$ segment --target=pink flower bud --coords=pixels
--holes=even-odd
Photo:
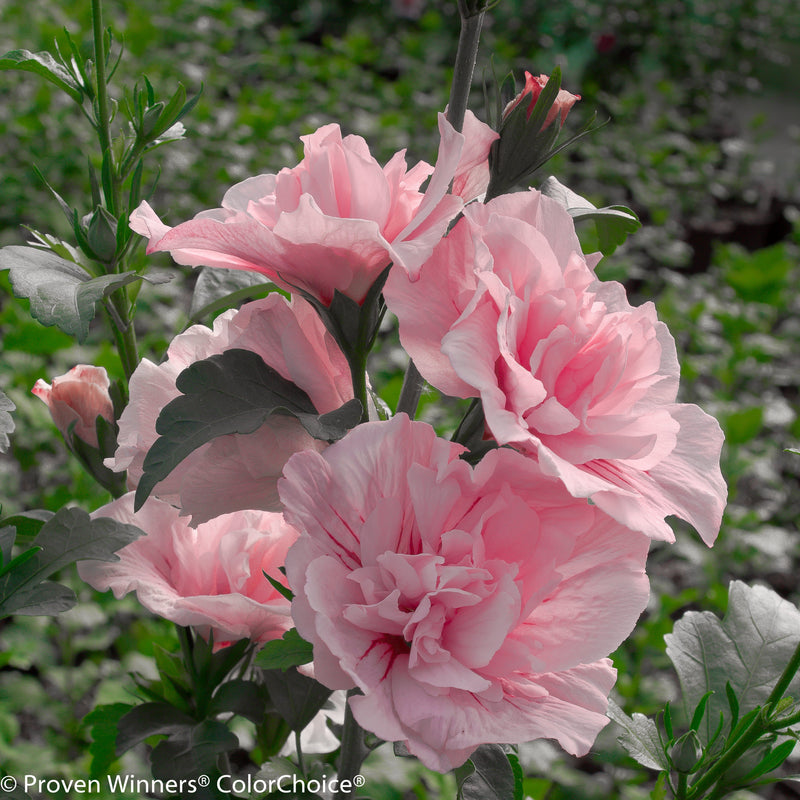
[[[548,81],[548,76],[543,74],[535,77],[526,71],[525,75],[526,81],[523,89],[505,108],[503,114],[504,121],[509,115],[526,97],[530,96],[530,100],[525,118],[529,119],[540,95]],[[575,95],[561,88],[554,102],[541,129],[549,127],[558,115],[560,118],[560,125],[563,125],[570,110],[575,103],[581,99],[579,95]]]
[[[94,447],[99,447],[95,424],[97,416],[102,416],[110,422],[114,419],[113,405],[109,393],[109,380],[105,368],[82,364],[74,367],[64,375],[53,378],[52,385],[39,378],[31,391],[47,404],[54,422],[63,435],[67,436],[70,425],[75,424],[73,432],[79,438]]]

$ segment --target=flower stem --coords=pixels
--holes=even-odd
[[[462,131],[476,61],[481,29],[485,10],[474,11],[466,0],[459,0],[458,5],[461,18],[461,27],[446,117],[456,131]],[[415,415],[424,384],[424,380],[412,360],[407,367],[397,407],[397,413],[405,412],[412,420]],[[479,2],[479,7],[483,8],[484,2]]]
[[[477,54],[482,24],[485,13],[484,9],[474,12],[469,9],[465,0],[459,0],[459,9],[461,16],[461,27],[447,112],[447,118],[451,125],[458,131],[462,130],[465,115],[467,108]]]
[[[364,760],[369,752],[364,742],[364,732],[353,716],[349,700],[361,692],[357,689],[352,689],[348,691],[342,736],[338,775],[340,787],[343,782],[348,781],[347,785],[352,786],[353,779],[358,773]],[[339,788],[335,795],[335,800],[349,800],[354,794],[352,788],[348,791]]]
[[[360,401],[362,408],[362,416],[360,422],[367,422],[369,418],[368,413],[368,394],[367,390],[366,353],[362,353],[357,357],[353,357],[350,363],[354,397]]]
[[[750,748],[765,731],[760,716],[756,716],[735,741],[730,748],[724,751],[717,762],[691,786],[686,797],[690,800],[698,800],[704,796],[706,791],[712,788],[723,778],[725,774]]]
[[[110,121],[106,68],[102,6],[102,0],[92,0],[92,18],[95,64],[97,111],[96,119],[97,130],[103,157],[111,159],[111,144]],[[107,210],[115,217],[118,209],[116,181],[113,176],[113,164],[112,167],[112,182],[114,189],[111,197],[105,197]]]
[[[114,163],[111,141],[110,119],[104,38],[105,33],[103,23],[102,0],[92,0],[92,20],[95,62],[97,111],[96,118],[96,127],[103,160],[107,164],[110,175],[110,196],[104,197],[106,208],[112,216],[117,217],[121,210],[121,201],[120,192],[121,182]],[[129,299],[127,287],[120,287],[111,294],[110,298],[115,314],[109,314],[109,319],[126,379],[125,384],[125,392],[127,395],[127,384],[139,361],[135,331],[131,320]],[[124,261],[115,261],[106,268],[110,271],[121,272],[125,271]]]
[[[782,699],[792,680],[800,667],[800,644],[799,642],[794,652],[781,675],[777,681],[765,703],[775,705]]]
[[[713,787],[725,774],[750,748],[764,733],[773,729],[763,713],[758,714],[741,734],[735,738],[729,749],[723,752],[718,760],[690,789],[688,796],[689,800],[699,800],[707,790]],[[800,667],[800,642],[781,675],[778,679],[764,704],[765,709],[773,708],[782,699],[792,680]],[[714,791],[709,797],[723,796]]]

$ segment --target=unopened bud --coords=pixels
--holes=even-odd
[[[525,71],[525,85],[522,91],[512,100],[508,104],[503,112],[502,119],[506,120],[512,111],[527,98],[531,98],[527,101],[526,119],[530,119],[532,113],[538,99],[549,80],[548,76],[543,74],[536,77]],[[552,124],[556,117],[560,117],[560,125],[563,125],[572,106],[580,99],[580,95],[575,95],[560,88],[554,102],[550,108],[541,129],[545,129]]]
[[[87,232],[87,239],[90,247],[100,261],[109,263],[115,257],[117,243],[116,239],[117,227],[117,221],[105,208],[98,206],[93,213],[89,221]]]
[[[669,749],[668,754],[675,770],[680,773],[685,774],[690,774],[697,769],[703,756],[703,751],[701,743],[697,734],[694,730],[690,730],[679,738]]]

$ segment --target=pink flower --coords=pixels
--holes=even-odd
[[[359,688],[364,694],[349,700],[359,724],[386,740],[402,741],[429,767],[443,772],[460,765],[478,744],[554,738],[571,753],[585,754],[607,720],[604,715],[615,672],[606,656],[627,636],[647,601],[648,590],[644,567],[649,540],[619,525],[593,507],[570,496],[558,482],[542,474],[534,461],[505,448],[490,452],[474,470],[458,457],[462,447],[438,438],[431,427],[399,415],[390,421],[362,424],[323,453],[305,452],[291,458],[279,487],[287,519],[301,534],[286,558],[288,582],[295,594],[291,612],[300,634],[313,643],[315,677],[330,688]]]
[[[194,627],[206,638],[213,631],[215,645],[223,646],[244,637],[258,643],[278,638],[292,626],[289,602],[264,578],[264,572],[278,580],[287,551],[297,537],[297,532],[284,522],[282,515],[257,511],[243,511],[221,516],[192,529],[173,507],[152,497],[134,514],[134,495],[129,493],[94,512],[93,517],[106,516],[142,528],[147,534],[119,551],[117,562],[84,561],[79,563],[79,575],[99,592],[112,589],[117,599],[134,590],[140,602],[151,612],[181,625]]]
[[[486,192],[490,180],[489,153],[493,142],[499,138],[499,134],[489,126],[479,120],[471,111],[467,110],[463,124],[464,146],[453,180],[452,193],[462,198],[465,203],[478,198]]]
[[[651,303],[632,309],[620,284],[597,281],[591,269],[597,258],[582,256],[569,214],[557,203],[533,191],[499,197],[486,205],[474,204],[465,209],[465,216],[424,265],[416,282],[393,273],[384,293],[390,308],[399,317],[401,339],[426,380],[450,395],[481,397],[488,431],[501,444],[508,444],[536,458],[545,473],[559,478],[575,497],[587,497],[624,525],[658,539],[675,540],[664,518],[672,513],[692,523],[709,546],[718,534],[727,491],[718,466],[723,436],[718,423],[695,406],[675,403],[680,373],[674,342]]]
[[[360,303],[380,273],[392,262],[413,273],[424,260],[462,206],[460,198],[446,194],[460,158],[464,140],[440,115],[441,146],[435,171],[424,161],[407,171],[404,151],[397,152],[384,168],[379,165],[360,136],[342,136],[338,124],[326,125],[304,139],[304,158],[296,167],[254,177],[232,187],[224,196],[221,208],[203,212],[173,229],[163,224],[147,203],[142,203],[130,216],[131,229],[149,238],[148,252],[169,251],[178,263],[256,270],[290,291],[297,286],[328,305],[336,289]],[[419,192],[420,184],[432,174],[426,193]]]
[[[536,77],[525,71],[525,85],[522,91],[504,108],[503,119],[507,118],[513,109],[520,105],[525,98],[530,97],[526,114],[526,119],[530,119],[534,107],[549,78],[543,74]],[[581,99],[580,95],[575,95],[563,89],[559,89],[556,99],[550,109],[543,125],[542,129],[549,127],[556,118],[560,116],[560,125],[563,125],[569,112],[575,103]]]
[[[31,392],[47,404],[54,422],[65,438],[69,436],[69,428],[74,423],[73,434],[93,447],[98,448],[98,441],[96,429],[96,420],[99,415],[113,423],[114,419],[113,405],[109,393],[109,380],[105,368],[81,364],[72,368],[64,375],[53,378],[52,386],[41,379],[37,380]]]
[[[331,412],[353,397],[349,365],[312,308],[298,297],[290,303],[277,293],[243,306],[239,311],[227,311],[215,320],[213,330],[197,324],[172,340],[165,362],[157,365],[144,358],[130,380],[130,402],[119,419],[118,448],[114,459],[108,459],[106,465],[117,472],[127,469],[130,488],[135,487],[142,476],[144,457],[157,438],[156,421],[162,408],[180,394],[175,384],[178,375],[192,363],[231,348],[254,350],[272,368],[306,392],[319,413]],[[295,452],[305,449],[322,450],[328,443],[313,439],[295,418],[274,414],[253,434],[220,436],[196,450],[180,463],[167,478],[157,484],[153,494],[183,509],[183,513],[192,516],[194,525],[224,513],[247,508],[280,511],[276,482],[286,461]]]

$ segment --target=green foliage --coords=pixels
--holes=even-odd
[[[734,581],[730,585],[728,610],[722,620],[709,612],[689,612],[675,624],[674,632],[666,637],[667,653],[678,673],[686,716],[692,715],[688,730],[676,737],[669,703],[655,720],[636,713],[630,718],[615,704],[611,703],[608,715],[626,731],[618,740],[638,763],[663,773],[662,788],[653,793],[663,797],[667,786],[682,800],[725,797],[736,789],[753,785],[782,765],[794,748],[800,716],[795,700],[800,686],[800,611],[767,588]]]
[[[719,246],[717,253],[717,260],[723,270],[726,280],[740,298],[746,301],[764,303],[772,305],[780,302],[788,276],[794,264],[785,244],[777,244],[770,247],[761,249],[752,254],[735,245]]]
[[[501,745],[487,744],[481,746],[472,753],[468,761],[456,771],[458,783],[458,800],[523,800],[523,777],[517,756],[512,752],[508,753]]]
[[[266,364],[258,354],[248,350],[232,349],[192,364],[177,377],[176,386],[184,394],[173,400],[162,409],[155,427],[160,435],[145,458],[143,475],[136,489],[136,509],[140,508],[156,484],[167,476],[183,459],[200,446],[221,435],[254,433],[272,414],[287,414],[296,418],[313,437],[332,441],[342,437],[361,417],[362,409],[358,400],[351,400],[335,411],[320,415],[306,393]]]
[[[16,408],[15,404],[2,392],[0,392],[0,453],[6,452],[10,445],[9,435],[14,431],[15,424],[11,414]]]
[[[713,735],[721,715],[728,718],[729,710],[726,687],[730,686],[738,702],[737,711],[743,714],[764,705],[774,684],[783,671],[800,641],[800,610],[763,586],[750,586],[735,580],[730,586],[728,611],[721,621],[712,612],[689,612],[675,624],[674,632],[666,637],[667,653],[679,675],[686,710],[693,709],[710,692],[703,724],[697,729],[706,745]],[[800,674],[790,684],[788,693],[796,697],[800,696]]]
[[[700,403],[721,418],[727,437],[725,464],[732,500],[723,534],[712,552],[682,545],[668,554],[656,545],[651,562],[654,608],[615,658],[626,707],[650,710],[668,680],[661,636],[685,607],[723,610],[728,577],[769,580],[784,593],[795,593],[798,466],[782,451],[800,437],[797,390],[797,243],[786,242],[765,256],[729,245],[713,248],[711,265],[697,264],[686,230],[725,221],[733,204],[757,212],[771,190],[745,132],[733,130],[730,113],[715,113],[721,102],[740,102],[729,89],[768,75],[768,63],[782,54],[795,4],[780,2],[758,8],[744,2],[642,4],[632,0],[574,6],[505,0],[492,12],[481,60],[492,53],[498,67],[539,71],[561,62],[567,86],[585,97],[572,113],[610,112],[614,123],[579,143],[574,161],[557,156],[553,170],[596,205],[631,206],[645,226],[597,268],[601,277],[624,279],[639,301],[652,299],[676,336],[684,374],[681,400]],[[125,0],[115,5],[112,25],[124,31],[127,51],[114,79],[121,88],[139,78],[142,129],[157,122],[179,82],[204,92],[184,121],[188,135],[173,152],[166,148],[153,206],[166,209],[170,224],[215,205],[231,182],[294,163],[299,153],[298,136],[329,120],[365,137],[381,159],[409,144],[414,154],[432,160],[435,153],[435,114],[446,102],[447,71],[456,39],[452,0],[430,1],[419,21],[394,18],[389,3],[239,3],[223,0],[199,6],[171,0],[155,5]],[[135,604],[95,598],[102,610],[92,626],[81,627],[71,618],[17,618],[0,632],[10,667],[0,671],[0,752],[5,768],[24,775],[46,761],[65,774],[86,775],[86,733],[73,714],[100,687],[103,703],[127,699],[125,674],[157,641],[170,652],[176,643],[158,622],[143,618]],[[70,501],[92,509],[108,499],[65,453],[40,402],[29,394],[34,379],[63,373],[77,361],[101,363],[120,378],[119,365],[99,321],[91,325],[83,347],[75,348],[70,337],[30,320],[23,303],[8,301],[7,280],[0,274],[1,388],[17,407],[11,449],[0,473],[0,494],[10,508],[57,508]],[[0,242],[19,245],[19,221],[65,236],[77,235],[56,201],[46,204],[29,166],[35,163],[82,217],[95,215],[87,152],[102,191],[103,160],[70,97],[57,84],[17,72],[0,75],[0,131],[6,156],[0,191]],[[624,765],[601,738],[589,760],[575,762],[562,755],[526,763],[525,795],[550,800],[650,797],[652,785]],[[3,50],[23,46],[35,51],[51,49],[64,24],[87,31],[88,3],[78,0],[61,3],[13,1],[3,9]],[[136,320],[143,352],[157,360],[189,304],[192,276],[169,287],[140,293]],[[381,761],[368,785],[375,800],[454,797],[452,776],[428,776],[410,759],[404,789],[398,777],[390,787]],[[452,431],[464,408],[446,418],[438,392],[424,396],[421,413],[443,433]],[[251,295],[239,287],[189,311],[193,323]],[[389,357],[381,366],[379,392],[394,407],[401,379]],[[148,164],[126,195],[129,209],[152,191],[156,169]],[[734,157],[718,140],[738,135],[744,156]],[[600,244],[589,226],[579,230],[589,251]],[[95,221],[94,248],[104,249],[97,238],[107,220],[101,211]],[[791,186],[791,168],[783,162],[775,178]],[[126,93],[111,89],[123,121]],[[601,35],[614,40],[610,50],[598,50]],[[651,797],[667,796],[662,779]],[[142,264],[141,255],[131,250],[132,268]],[[778,744],[763,762],[783,755]],[[796,80],[784,67],[778,80]],[[87,53],[79,32],[75,46]],[[171,87],[159,101],[158,87]]]
[[[76,81],[73,75],[48,52],[32,53],[26,50],[15,50],[7,53],[0,59],[0,70],[19,70],[33,72],[69,94],[76,102],[81,103],[83,98],[82,86]]]
[[[298,672],[293,666],[287,670],[281,669],[262,670],[261,674],[274,707],[292,730],[301,731],[323,707],[331,695],[331,690],[312,679]]]
[[[3,558],[0,567],[0,618],[13,614],[35,615],[57,613],[72,607],[76,601],[75,595],[67,586],[45,580],[63,567],[81,560],[117,561],[116,551],[143,535],[142,531],[132,525],[124,524],[105,517],[90,519],[88,514],[80,509],[63,508],[44,523],[28,549],[11,559],[14,529],[8,526],[2,529]]]
[[[266,670],[283,670],[309,663],[313,660],[313,645],[301,638],[295,627],[284,633],[282,638],[273,640],[266,643],[255,659],[256,665]]]
[[[664,744],[654,720],[636,711],[629,717],[612,699],[609,703],[608,716],[625,730],[620,736],[619,741],[628,753],[639,763],[648,768],[663,771],[669,769],[669,761],[664,750]]]
[[[196,323],[227,309],[237,307],[246,301],[262,297],[273,291],[278,291],[277,287],[259,273],[247,270],[230,270],[206,267],[201,270],[194,288],[189,313],[189,324]]]
[[[117,738],[120,719],[134,708],[131,704],[123,703],[112,703],[114,704],[98,705],[84,718],[84,722],[90,726],[92,741],[89,750],[92,757],[89,774],[93,778],[108,774],[112,765],[117,759]]]
[[[592,220],[595,224],[598,243],[598,248],[604,256],[610,256],[629,236],[640,228],[641,224],[634,212],[624,206],[610,206],[598,209],[591,203],[562,184],[551,175],[540,188],[543,193],[562,203],[575,221]]]
[[[106,298],[115,290],[136,281],[142,280],[142,276],[132,272],[92,277],[83,267],[48,251],[36,248],[10,246],[0,250],[0,269],[8,269],[16,297],[29,298],[31,315],[45,326],[55,326],[82,342],[86,340],[90,323],[95,315],[98,302]]]

